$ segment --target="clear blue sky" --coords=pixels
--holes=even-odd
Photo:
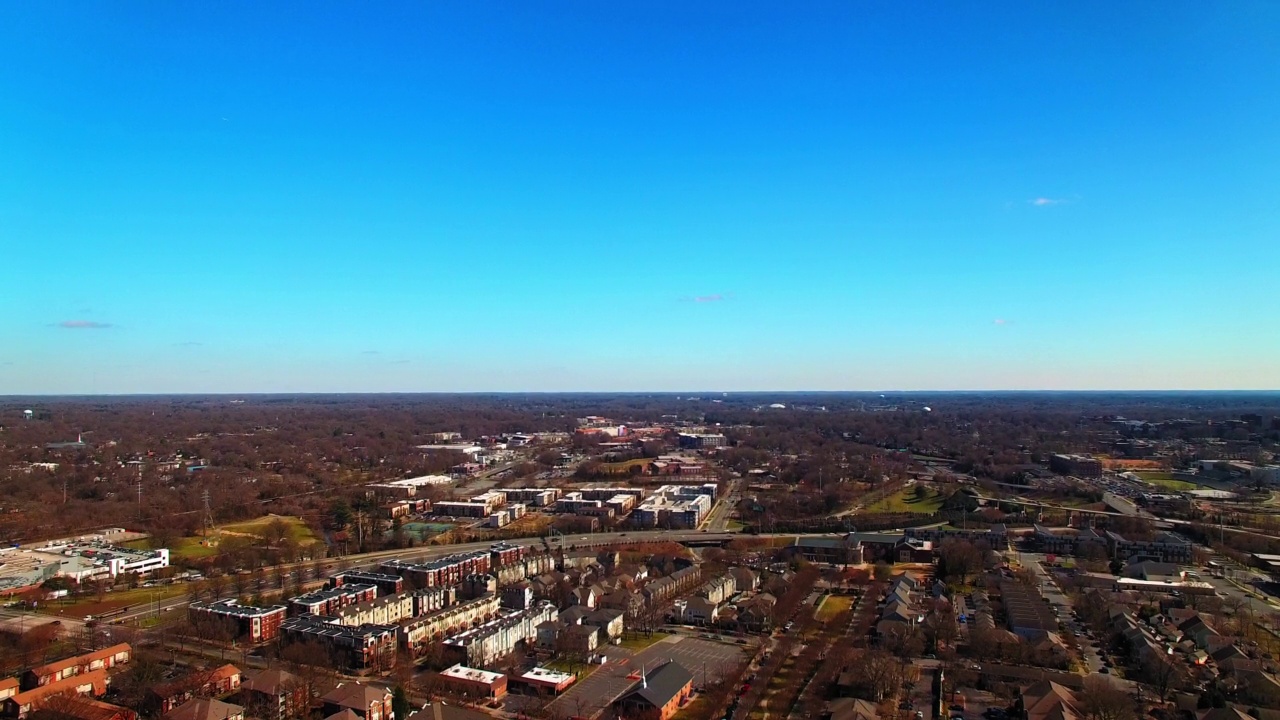
[[[11,2],[0,8],[0,393],[543,390],[1280,388],[1280,2],[1124,2],[824,3],[509,3]]]

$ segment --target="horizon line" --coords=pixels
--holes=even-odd
[[[254,391],[246,392],[224,391],[133,392],[117,393],[22,393],[0,394],[0,400],[12,398],[74,398],[203,397],[324,396],[342,395],[359,396],[519,395],[700,395],[714,396],[785,394],[819,395],[856,394],[1094,394],[1106,393],[1127,394],[1280,394],[1280,388],[1234,389],[1198,389],[1176,388],[1150,389],[1109,389],[1103,388],[1047,389],[906,389],[811,390],[545,390],[365,391]]]

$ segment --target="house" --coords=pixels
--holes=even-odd
[[[363,720],[391,720],[393,715],[392,704],[392,693],[385,688],[358,683],[340,684],[333,690],[321,698],[323,712],[326,716],[339,712],[343,709],[349,709]]]
[[[728,572],[729,577],[733,579],[735,586],[734,593],[754,592],[757,588],[759,584],[759,577],[757,573],[749,568],[743,567],[732,567]]]
[[[185,703],[164,716],[164,720],[244,720],[245,715],[243,706],[226,703],[216,699],[202,698],[196,698]]]
[[[569,597],[569,601],[571,605],[577,605],[592,609],[596,607],[598,597],[595,588],[591,587],[582,587],[574,590]]]
[[[773,611],[777,601],[773,595],[768,593],[761,593],[738,605],[738,616],[740,625],[746,629],[757,632],[766,631],[772,627]]]
[[[197,670],[175,680],[153,686],[149,691],[146,705],[157,710],[159,714],[166,714],[195,697],[208,697],[225,695],[237,691],[241,684],[241,671],[233,665],[228,664],[217,668],[206,670]]]
[[[830,720],[879,720],[878,712],[874,703],[861,699],[849,697],[841,697],[830,701],[827,706],[827,710]]]
[[[106,669],[97,669],[74,675],[27,690],[16,693],[5,699],[0,707],[6,717],[22,718],[41,707],[53,698],[68,695],[89,695],[99,697],[106,693],[107,685]]]
[[[584,618],[582,623],[599,627],[603,641],[611,641],[621,637],[625,628],[623,610],[608,608],[600,608]]]
[[[32,668],[22,675],[21,688],[28,690],[99,669],[108,669],[129,662],[132,654],[131,646],[126,643],[121,643],[103,649]]]
[[[1240,697],[1251,704],[1271,708],[1280,707],[1280,684],[1275,677],[1265,672],[1252,670],[1238,672],[1235,676]]]
[[[679,663],[672,661],[648,671],[612,702],[612,709],[619,716],[625,718],[652,717],[658,720],[669,720],[687,701],[692,691],[692,674]]]
[[[302,714],[309,704],[306,687],[297,676],[282,670],[262,670],[243,679],[241,683],[238,698],[238,703],[247,708],[251,715],[268,720],[281,720]]]
[[[599,644],[599,628],[591,625],[570,625],[561,632],[558,639],[559,649],[563,652],[580,657],[584,657],[594,653]]]
[[[1078,702],[1073,692],[1064,686],[1050,680],[1042,680],[1025,689],[1019,701],[1026,720],[1075,720],[1081,716],[1078,707]]]
[[[12,697],[18,693],[20,688],[20,681],[16,678],[0,678],[0,702]]]
[[[56,705],[48,708],[67,720],[136,720],[137,714],[132,710],[91,698],[78,696],[69,696],[61,698]]]
[[[683,609],[684,621],[697,625],[711,625],[717,621],[719,614],[719,605],[705,598],[699,597],[693,597],[685,600]]]

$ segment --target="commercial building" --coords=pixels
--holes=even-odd
[[[188,605],[188,614],[191,622],[196,625],[203,623],[224,623],[228,625],[237,638],[246,638],[252,642],[265,642],[279,637],[281,625],[287,614],[287,608],[282,605],[264,607],[240,606],[234,598],[212,602],[195,601]]]
[[[441,688],[451,693],[471,698],[481,698],[487,700],[498,700],[508,693],[508,680],[506,675],[456,664],[438,673],[438,678]]]
[[[1049,467],[1053,471],[1061,474],[1084,478],[1098,478],[1102,476],[1103,468],[1101,461],[1090,456],[1074,454],[1055,454],[1050,457]]]
[[[726,436],[722,434],[702,433],[681,433],[679,436],[679,443],[680,447],[690,449],[708,449],[726,447],[728,443]]]
[[[560,672],[540,667],[535,667],[517,677],[510,678],[509,687],[511,692],[530,695],[555,696],[560,694],[569,688],[576,680],[576,676],[569,673]]]
[[[454,482],[453,478],[445,475],[430,475],[380,483],[374,483],[367,486],[380,495],[403,498],[410,498],[415,497],[426,488],[434,486],[444,486]]]

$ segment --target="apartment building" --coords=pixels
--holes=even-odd
[[[328,618],[306,615],[286,619],[280,626],[280,635],[282,648],[297,643],[314,643],[323,646],[329,655],[329,659],[335,666],[355,671],[370,669],[388,669],[394,665],[396,653],[398,628],[394,626],[369,624],[354,626],[341,625]]]
[[[558,613],[554,605],[546,601],[541,601],[524,611],[500,611],[497,618],[472,629],[444,639],[445,654],[447,659],[473,667],[485,667],[513,651],[521,644],[533,645],[537,636],[537,625],[557,618]]]
[[[106,670],[129,662],[132,656],[131,646],[125,642],[99,650],[35,667],[25,672],[20,679],[21,690],[25,690],[60,682],[69,678],[99,670]]]
[[[195,601],[188,605],[188,614],[193,624],[208,622],[226,622],[233,630],[237,637],[245,638],[252,642],[266,642],[279,636],[281,626],[287,614],[287,608],[282,605],[264,607],[240,606],[234,598],[212,602]]]
[[[497,617],[500,609],[500,599],[495,595],[490,595],[460,602],[433,613],[402,624],[398,630],[398,641],[416,658],[433,642],[480,625]]]
[[[358,571],[346,571],[332,576],[328,583],[328,588],[337,588],[348,585],[372,585],[376,587],[378,595],[391,595],[400,593],[404,591],[403,579],[393,574]]]
[[[478,573],[489,573],[491,566],[491,557],[488,551],[474,551],[472,552],[455,554],[424,563],[416,563],[398,560],[389,560],[382,563],[381,568],[384,572],[397,574],[417,589],[459,584],[467,575]]]
[[[288,612],[289,616],[306,615],[334,615],[342,609],[349,606],[373,601],[378,595],[378,586],[371,584],[345,583],[338,586],[315,591],[291,598],[288,602]]]

